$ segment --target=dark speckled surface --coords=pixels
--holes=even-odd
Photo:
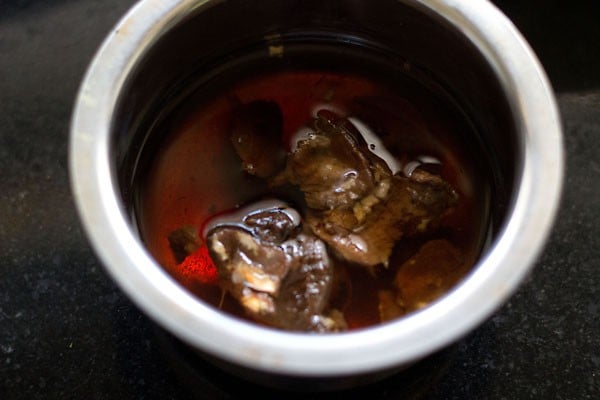
[[[281,398],[282,394],[237,380],[193,357],[185,348],[138,311],[108,277],[91,250],[78,222],[69,188],[67,164],[68,130],[75,93],[94,51],[115,22],[133,2],[129,0],[0,0],[0,399],[158,399],[239,398],[253,392],[263,398]],[[600,3],[592,0],[563,1],[499,1],[494,2],[509,15],[531,44],[548,72],[556,92],[563,118],[567,156],[567,174],[563,202],[554,231],[533,272],[510,301],[479,328],[452,347],[418,364],[415,368],[378,383],[338,395],[351,398],[500,399],[599,399],[600,395],[600,29]],[[286,398],[326,397],[285,393]]]

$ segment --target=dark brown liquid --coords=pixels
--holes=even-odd
[[[140,176],[137,216],[142,237],[150,252],[164,268],[191,291],[206,302],[242,317],[242,310],[227,295],[224,300],[219,289],[185,280],[178,268],[167,239],[170,233],[184,225],[194,225],[200,228],[214,215],[271,194],[261,180],[244,172],[230,141],[228,127],[236,104],[260,100],[271,100],[279,104],[283,115],[282,147],[290,148],[290,138],[312,118],[317,110],[326,108],[344,116],[358,118],[376,133],[394,137],[386,145],[403,166],[426,156],[440,161],[436,172],[454,187],[460,199],[454,211],[444,220],[443,228],[430,237],[400,241],[396,246],[389,268],[379,268],[375,275],[357,266],[342,266],[351,285],[336,292],[350,328],[359,328],[379,323],[378,291],[391,289],[398,266],[413,255],[424,241],[443,237],[461,251],[464,260],[463,267],[450,276],[442,277],[453,284],[469,272],[481,253],[489,227],[488,210],[491,192],[483,153],[469,137],[475,137],[475,132],[463,114],[442,94],[433,92],[413,79],[395,76],[392,80],[380,76],[341,70],[283,69],[231,81],[230,85],[220,85],[217,90],[196,92],[177,107],[160,126],[160,132],[166,135],[145,174]],[[295,193],[278,193],[294,206]]]

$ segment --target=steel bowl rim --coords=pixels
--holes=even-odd
[[[125,15],[107,37],[91,63],[80,87],[71,123],[69,154],[71,185],[78,212],[92,246],[108,272],[121,288],[144,312],[185,342],[205,352],[242,366],[272,373],[306,376],[338,376],[370,372],[411,363],[440,349],[472,331],[504,303],[531,270],[548,237],[560,200],[563,176],[563,154],[561,124],[553,92],[542,67],[523,37],[506,17],[488,1],[414,0],[414,4],[440,16],[459,30],[478,48],[496,72],[507,94],[523,135],[524,162],[519,172],[518,192],[498,241],[469,277],[450,293],[423,311],[394,322],[355,332],[327,335],[313,335],[283,332],[253,325],[222,314],[199,301],[174,281],[152,258],[137,239],[118,197],[118,187],[110,150],[112,119],[120,91],[142,54],[167,30],[190,12],[207,5],[211,1],[179,0],[141,0]]]

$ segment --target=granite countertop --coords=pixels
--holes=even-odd
[[[149,399],[236,398],[251,394],[278,399],[282,394],[240,381],[203,362],[189,358],[184,347],[145,316],[116,287],[93,254],[76,215],[69,187],[67,158],[69,121],[77,88],[98,45],[118,19],[134,2],[130,0],[0,0],[0,399]],[[536,51],[556,91],[564,126],[567,166],[563,202],[551,237],[533,272],[510,301],[476,330],[454,345],[405,372],[372,385],[341,394],[350,398],[501,399],[596,399],[600,397],[600,28],[600,2],[520,1],[499,0],[494,2],[512,19]],[[312,397],[286,393],[287,398]]]

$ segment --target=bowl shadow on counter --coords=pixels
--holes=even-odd
[[[405,399],[409,400],[447,398],[450,391],[464,395],[474,395],[485,393],[494,374],[482,373],[475,365],[497,353],[496,331],[491,324],[485,324],[467,337],[435,353],[406,369],[386,375],[362,377],[359,383],[344,380],[320,379],[301,380],[275,376],[271,381],[262,376],[259,384],[228,372],[150,320],[125,298],[113,309],[113,334],[116,339],[115,359],[121,384],[104,388],[120,398],[175,399],[236,399],[256,395],[263,399],[329,399],[336,394],[348,399]]]
[[[229,367],[221,368],[220,361],[202,355],[160,327],[153,326],[153,342],[154,350],[160,353],[173,379],[177,381],[178,386],[195,398],[211,398],[234,399],[246,397],[250,394],[256,395],[263,399],[330,399],[334,395],[340,395],[348,399],[427,399],[430,394],[443,392],[452,378],[452,368],[459,368],[465,354],[460,354],[462,345],[458,343],[447,347],[411,366],[398,372],[360,376],[355,378],[335,378],[301,379],[283,376],[270,376],[250,371],[247,375],[239,374],[233,375],[227,372]],[[481,393],[486,384],[486,378],[470,382],[469,393]]]

